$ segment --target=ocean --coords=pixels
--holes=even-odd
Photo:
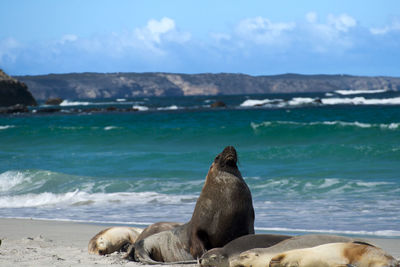
[[[190,219],[208,170],[215,157],[225,146],[232,145],[238,150],[239,168],[252,193],[255,216],[256,232],[287,233],[291,234],[320,233],[388,237],[400,238],[400,92],[372,91],[339,91],[328,93],[174,97],[152,98],[82,100],[66,100],[61,105],[61,112],[20,114],[0,116],[0,218],[30,218],[141,226],[160,221],[186,222]],[[137,108],[138,112],[96,112],[94,108],[112,107]],[[218,100],[227,104],[226,108],[210,109],[210,103]],[[50,107],[42,104],[37,109],[45,109]]]

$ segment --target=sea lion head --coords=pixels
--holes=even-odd
[[[211,168],[216,168],[220,171],[224,171],[232,174],[236,176],[241,176],[237,166],[238,158],[237,153],[234,147],[232,146],[227,146],[221,153],[216,156],[212,165]]]
[[[201,266],[212,266],[227,267],[229,266],[228,257],[222,253],[222,249],[220,248],[215,248],[210,250],[203,254],[199,260]]]
[[[89,252],[95,254],[104,255],[109,253],[110,242],[104,236],[105,231],[102,231],[90,240],[89,245]]]
[[[259,264],[260,254],[251,250],[250,250],[240,253],[241,254],[235,256],[231,259],[229,259],[229,266],[234,267],[242,267],[261,266],[265,266],[265,262],[262,262],[262,265],[259,265]]]

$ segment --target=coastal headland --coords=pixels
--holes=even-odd
[[[373,77],[365,76],[337,75],[314,75],[286,74],[266,76],[253,76],[244,74],[224,73],[183,74],[171,73],[70,73],[68,74],[54,74],[31,76],[17,76],[13,77],[26,84],[36,100],[46,100],[50,98],[75,99],[116,98],[148,97],[153,96],[181,96],[204,95],[223,95],[283,93],[330,92],[338,90],[400,90],[400,78],[394,77],[377,76]]]

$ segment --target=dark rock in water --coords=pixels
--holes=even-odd
[[[106,111],[117,111],[117,108],[112,106],[108,107],[107,106]]]
[[[0,69],[0,106],[7,107],[13,106],[18,104],[26,106],[33,106],[37,105],[37,104],[31,93],[28,91],[28,87],[24,83],[20,82],[13,78],[9,76]]]
[[[59,112],[62,110],[58,108],[42,108],[35,111],[38,113],[52,113]]]
[[[224,102],[220,101],[217,101],[213,103],[209,106],[212,108],[226,107],[227,106]]]
[[[50,98],[44,103],[47,105],[60,105],[63,101],[63,99],[59,98]]]
[[[19,104],[17,104],[12,106],[6,107],[0,107],[0,114],[5,114],[20,113],[24,113],[29,112],[29,110],[25,105]]]
[[[323,104],[321,99],[318,98],[314,100],[314,103],[317,104]]]

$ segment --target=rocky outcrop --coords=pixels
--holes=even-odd
[[[212,108],[220,108],[227,107],[227,106],[224,102],[220,101],[216,101],[214,102],[209,106]]]
[[[55,74],[36,76],[22,76],[16,77],[27,84],[35,98],[44,99],[59,97],[65,99],[96,98],[120,98],[158,96],[218,95],[251,94],[278,93],[315,92],[331,92],[337,90],[400,90],[400,78],[379,76],[375,77],[340,75],[310,75],[288,74],[268,76],[253,76],[242,74],[234,74],[226,73],[212,74],[208,73],[200,74],[143,73],[72,73],[68,74]]]
[[[46,100],[45,104],[48,105],[60,105],[63,101],[63,99],[59,98],[50,98]]]
[[[0,69],[0,107],[9,107],[14,106],[16,110],[21,111],[21,105],[26,106],[33,106],[37,104],[31,93],[28,91],[28,87],[23,83],[9,76]]]

